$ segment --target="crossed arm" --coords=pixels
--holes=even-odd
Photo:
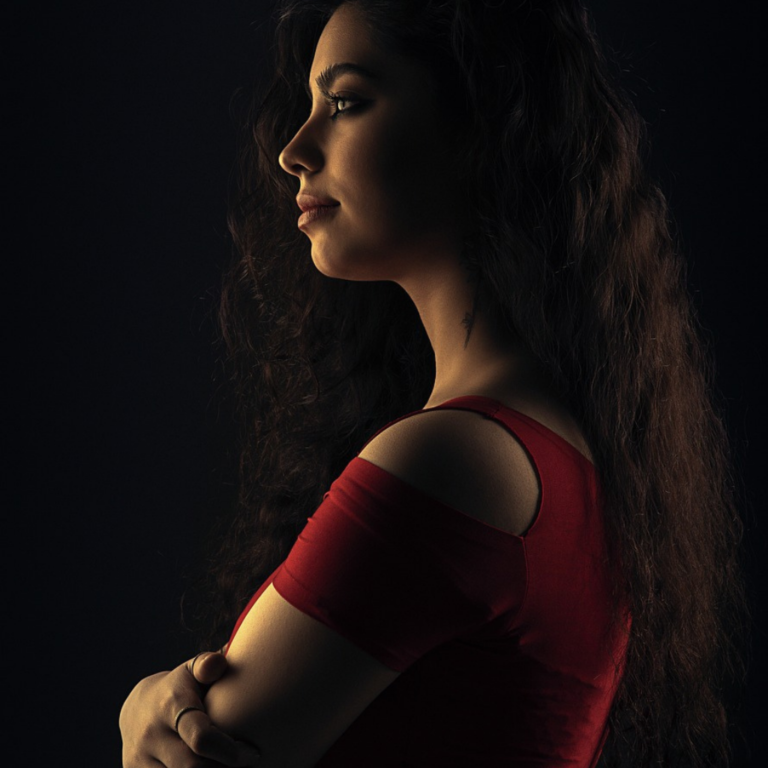
[[[260,750],[245,742],[237,741],[211,723],[209,716],[205,711],[204,694],[206,688],[221,678],[229,667],[223,652],[206,652],[181,664],[172,671],[161,672],[141,680],[130,693],[120,712],[120,728],[123,741],[122,755],[124,768],[162,765],[168,768],[190,768],[201,765],[240,767],[259,765]],[[178,735],[172,727],[179,712],[186,707],[197,707],[204,711],[190,710],[179,721]]]
[[[187,665],[143,679],[130,694],[120,714],[124,768],[180,768],[258,765],[262,768],[308,768],[314,765],[359,715],[399,674],[325,625],[294,607],[270,584],[245,617],[224,659],[219,653],[198,660],[194,672],[199,683],[214,683],[204,695]],[[519,533],[528,527],[536,509],[538,491],[534,473],[524,449],[496,425],[471,413],[436,411],[400,421],[369,442],[359,456],[431,495],[482,521]],[[209,713],[190,711],[180,719],[178,736],[172,727],[179,711],[186,706],[206,707]],[[257,745],[262,757],[257,761],[245,744]],[[499,478],[506,478],[504,487],[499,487]],[[219,762],[199,761],[202,756]]]
[[[251,608],[224,658],[219,652],[197,660],[193,678],[188,661],[170,672],[162,672],[141,680],[126,700],[120,714],[124,768],[189,768],[193,766],[259,766],[263,768],[311,768],[366,707],[399,675],[342,636],[292,606],[270,585]],[[186,706],[199,706],[208,712],[189,711],[180,718],[178,736],[172,727],[179,711]],[[198,683],[215,683],[204,694]],[[200,762],[201,757],[218,762]]]

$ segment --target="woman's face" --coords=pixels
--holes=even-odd
[[[326,276],[354,280],[393,280],[400,283],[446,258],[449,252],[458,254],[463,226],[463,208],[452,162],[452,149],[445,118],[439,117],[429,77],[419,65],[375,47],[355,6],[341,5],[325,26],[316,48],[310,74],[313,105],[309,117],[278,158],[283,169],[300,179],[300,192],[339,202],[328,214],[301,226],[311,242],[314,265]],[[355,72],[341,72],[321,89],[316,80],[330,66],[349,62],[372,72],[373,79]],[[340,99],[334,104],[326,103],[329,95]],[[297,204],[297,222],[301,212]]]

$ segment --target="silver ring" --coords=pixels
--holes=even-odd
[[[183,715],[190,711],[196,710],[204,712],[205,710],[199,707],[193,706],[188,706],[181,709],[177,714],[175,718],[174,729],[178,735],[178,725],[180,720]]]
[[[194,678],[194,667],[196,662],[200,655],[201,655],[206,652],[204,650],[203,652],[199,652],[193,659],[190,666],[190,672]]]

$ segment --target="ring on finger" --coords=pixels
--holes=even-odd
[[[194,678],[194,668],[195,664],[198,659],[204,652],[199,652],[193,659],[191,663],[189,668],[190,672]]]
[[[174,729],[178,735],[179,733],[178,728],[179,722],[183,715],[190,711],[196,710],[197,711],[206,711],[201,708],[194,706],[186,706],[181,709],[177,714],[175,718],[174,725]]]

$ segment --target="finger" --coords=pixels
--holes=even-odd
[[[198,656],[194,662],[194,665],[190,663],[189,668],[197,682],[205,685],[209,685],[219,680],[228,667],[228,663],[223,654],[216,652],[204,652]]]
[[[202,698],[203,694],[200,687],[189,672],[189,661],[177,666],[172,672],[168,673],[164,691],[161,700],[159,719],[169,728],[173,731],[177,716],[186,707],[205,708]]]
[[[197,710],[190,710],[182,716],[178,723],[178,733],[184,743],[198,756],[214,760],[226,766],[239,767],[252,766],[257,764],[260,754],[259,749],[245,742],[235,740],[212,724],[207,713]]]

